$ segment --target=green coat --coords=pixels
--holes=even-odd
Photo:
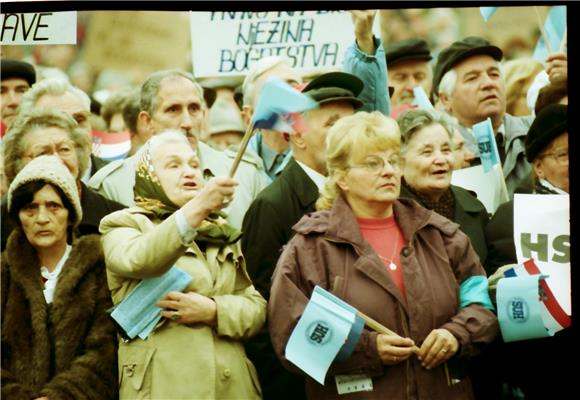
[[[260,398],[261,392],[255,369],[245,354],[242,341],[256,334],[265,322],[266,302],[254,288],[247,274],[239,243],[227,247],[209,246],[203,253],[195,243],[189,249],[182,245],[174,215],[161,222],[141,208],[132,208],[113,213],[101,221],[102,240],[107,268],[108,282],[114,304],[119,304],[143,278],[158,276],[164,273],[174,264],[192,276],[193,280],[184,291],[194,291],[214,299],[217,306],[217,324],[215,328],[204,324],[187,326],[166,320],[161,322],[145,341],[137,338],[128,343],[119,342],[119,361],[120,399],[211,399],[240,398],[249,399]]]

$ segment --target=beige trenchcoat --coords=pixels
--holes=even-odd
[[[175,215],[168,217],[165,221],[155,220],[153,215],[140,208],[131,208],[111,214],[102,220],[100,228],[107,267],[108,282],[114,304],[121,302],[141,279],[161,275],[174,264],[191,275],[193,279],[185,291],[194,291],[214,299],[217,306],[217,326],[213,327],[203,324],[188,326],[165,320],[161,322],[145,341],[137,338],[128,343],[119,342],[119,363],[120,399],[213,399],[240,398],[249,399],[260,398],[261,391],[254,367],[246,357],[242,340],[255,334],[265,322],[266,302],[254,288],[247,274],[239,244],[222,247],[211,245],[203,253],[195,243],[189,249],[182,245],[175,220]]]

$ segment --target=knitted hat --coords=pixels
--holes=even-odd
[[[73,226],[78,225],[82,218],[82,210],[77,187],[75,180],[63,163],[58,157],[45,155],[37,157],[30,161],[16,176],[9,187],[7,200],[9,212],[12,205],[12,197],[15,190],[27,183],[34,181],[45,181],[54,185],[60,188],[73,206],[75,211],[75,215],[71,219]]]
[[[551,104],[542,109],[536,117],[529,130],[525,138],[525,151],[527,162],[532,162],[552,140],[556,138],[563,133],[568,132],[568,106],[559,104]]]
[[[2,59],[0,62],[0,79],[4,80],[12,78],[20,78],[26,80],[31,87],[36,81],[36,73],[34,67],[30,64],[26,62],[17,60],[9,59]]]

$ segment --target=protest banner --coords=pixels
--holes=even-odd
[[[0,43],[3,45],[35,45],[58,44],[77,44],[77,11],[68,11],[66,12],[47,12],[25,13],[12,13],[0,14],[0,24],[1,28],[0,37]]]
[[[189,70],[190,55],[189,27],[187,13],[171,12],[119,11],[97,11],[91,13],[90,25],[85,42],[85,62],[97,70],[109,68],[121,71],[129,71],[143,78],[148,74],[154,71],[164,69],[180,69]]]
[[[534,195],[514,194],[514,239],[518,263],[533,258],[541,274],[548,275],[546,282],[565,313],[571,316],[570,260],[569,195]]]
[[[317,70],[341,69],[346,48],[354,42],[354,36],[350,13],[342,11],[247,11],[221,12],[191,12],[191,37],[193,62],[195,75],[199,77],[245,74],[254,63],[267,56],[278,55],[289,59],[293,67],[304,74]]]

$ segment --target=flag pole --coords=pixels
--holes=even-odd
[[[357,315],[361,317],[365,322],[368,327],[379,333],[388,335],[393,336],[400,336],[370,317],[360,311],[357,311]],[[412,348],[413,352],[417,354],[419,351],[419,349],[415,344]]]
[[[533,6],[538,20],[538,25],[542,36],[549,53],[553,53],[550,43],[547,38],[546,34],[544,30],[540,14],[537,6]]]
[[[242,157],[246,149],[250,139],[252,136],[254,128],[254,122],[252,121],[248,126],[240,145],[232,166],[229,173],[229,178],[233,178],[238,167]]]

